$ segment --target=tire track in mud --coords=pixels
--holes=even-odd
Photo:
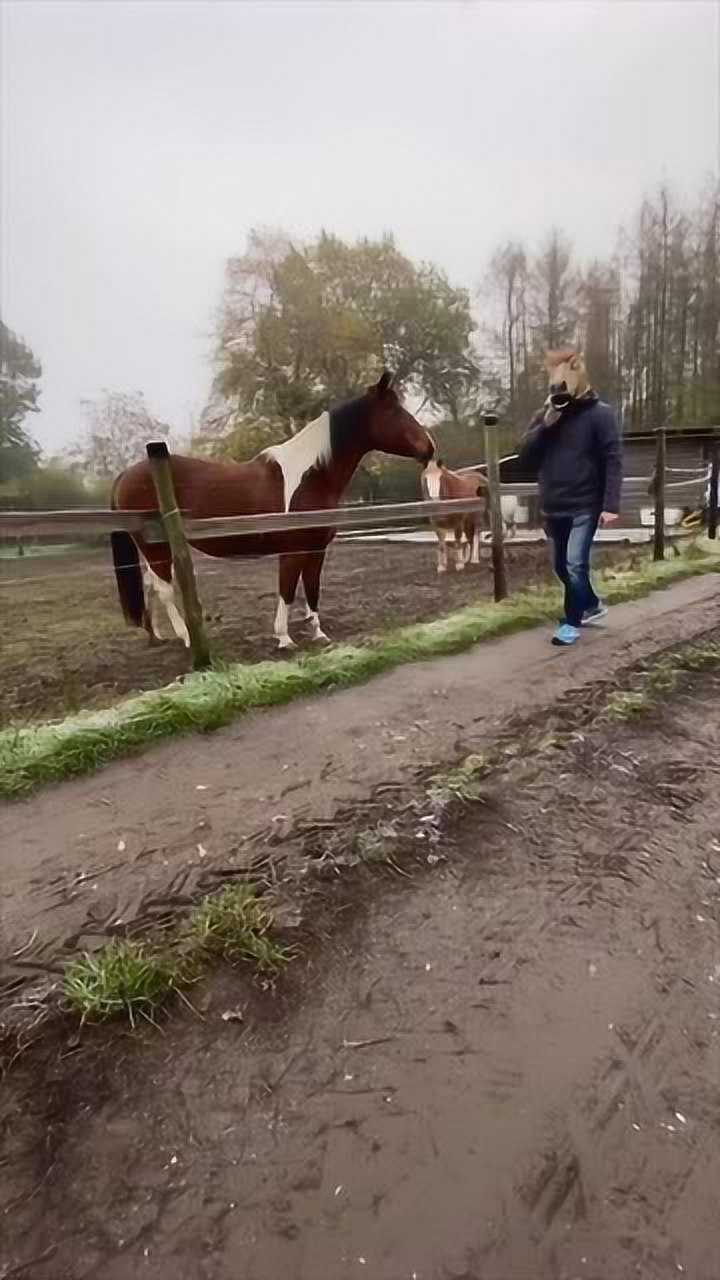
[[[156,1280],[347,1280],[446,1280],[630,1280],[688,1275],[694,1280],[717,1280],[720,1081],[717,1029],[720,896],[720,795],[712,763],[720,757],[720,679],[700,677],[645,723],[596,728],[564,749],[544,756],[524,780],[513,762],[485,782],[484,800],[467,807],[449,835],[448,859],[381,895],[362,876],[345,918],[306,966],[275,1025],[262,1027],[263,1008],[237,1028],[221,1023],[221,1011],[239,998],[233,975],[219,976],[201,1009],[205,1023],[177,1020],[155,1044],[122,1045],[126,1060],[117,1070],[97,1058],[82,1078],[82,1056],[54,1069],[77,1074],[56,1100],[51,1174],[38,1163],[27,1201],[11,1217],[13,1260],[55,1246],[33,1280],[102,1276],[104,1280],[135,1280],[146,1271]],[[14,1175],[21,1175],[30,1114],[43,1134],[44,1098],[31,1074],[10,1115],[15,1137]]]
[[[515,1187],[536,1226],[531,1232],[539,1275],[570,1275],[559,1260],[569,1232],[587,1219],[602,1191],[596,1178],[585,1178],[586,1169],[603,1161],[615,1168],[611,1196],[621,1196],[618,1213],[633,1204],[641,1223],[633,1222],[626,1240],[636,1258],[600,1264],[597,1277],[643,1274],[660,1275],[685,1272],[711,1280],[720,1242],[717,1226],[698,1241],[702,1259],[693,1266],[679,1260],[683,1253],[670,1234],[662,1231],[662,1218],[681,1210],[697,1163],[706,1164],[715,1140],[713,1120],[720,1102],[720,1054],[715,1047],[710,1089],[686,1091],[693,1101],[679,1100],[678,1063],[698,1058],[698,1046],[707,1046],[707,1023],[693,1030],[678,1024],[676,1011],[693,982],[678,969],[679,957],[669,958],[655,928],[654,964],[648,973],[654,990],[648,1004],[623,1020],[607,1024],[614,1037],[612,1048],[597,1065],[581,1096],[573,1099],[558,1133],[539,1152]],[[653,796],[647,807],[660,811],[652,841],[656,843],[678,823],[693,825],[692,809],[713,800],[712,763],[701,787],[688,787],[702,774],[701,766],[679,762],[673,757],[653,767],[649,777],[633,779],[641,798]],[[655,1144],[654,1215],[647,1213],[648,1193],[636,1189],[637,1171],[647,1174],[649,1161],[636,1162],[627,1137],[647,1133],[650,1128],[674,1143],[671,1153]],[[700,858],[700,868],[714,898],[713,915],[695,914],[696,925],[715,924],[714,941],[707,949],[706,978],[717,978],[718,883],[712,868]],[[720,821],[720,804],[716,795],[706,837]],[[620,886],[642,889],[642,877],[621,876]],[[668,775],[675,779],[671,801],[657,780]],[[676,722],[665,728],[669,747],[683,727]],[[578,904],[586,890],[571,886],[571,894],[560,894]],[[658,916],[641,921],[647,932],[657,926]],[[695,1109],[692,1123],[680,1107]],[[598,890],[604,877],[595,877],[590,888]],[[654,878],[642,863],[645,878]],[[604,760],[612,761],[613,752],[608,750]],[[702,909],[712,909],[706,896]],[[661,811],[669,806],[668,818]]]
[[[658,1120],[657,1115],[674,1116],[662,1091],[685,1048],[683,1037],[668,1034],[663,1008],[675,1000],[684,980],[674,977],[661,953],[648,973],[641,974],[637,1010],[632,1005],[625,1024],[612,1024],[618,1040],[610,1036],[611,1048],[590,1064],[587,1085],[574,1086],[580,1097],[567,1108],[569,1115],[547,1147],[540,1145],[539,1171],[514,1193],[523,1205],[529,1202],[532,1223],[518,1225],[518,1212],[507,1196],[503,1214],[513,1222],[508,1235],[495,1227],[481,1247],[472,1246],[438,1275],[465,1275],[473,1277],[566,1275],[561,1257],[573,1224],[584,1224],[600,1202],[602,1181],[592,1170],[598,1161],[607,1160],[628,1187],[633,1187],[632,1169],[623,1176],[624,1143],[654,1120],[663,1136],[680,1128],[680,1121]],[[509,945],[514,954],[492,957],[476,974],[476,984],[490,988],[502,1009],[501,1022],[508,1023],[507,997],[512,975],[520,972],[538,943],[555,926],[551,899],[540,908],[520,910],[508,902],[483,931],[483,954]],[[523,1071],[513,1066],[513,1056],[497,1047],[474,1084],[473,1098],[485,1098],[493,1105],[517,1107],[527,1102],[527,1085]],[[630,1258],[595,1273],[601,1277],[637,1274],[637,1265],[652,1267],[653,1276],[678,1267],[670,1240],[659,1239],[656,1220],[652,1242],[644,1239],[645,1224],[634,1222],[628,1232]],[[665,1189],[657,1215],[680,1202],[699,1148],[689,1145],[681,1163],[675,1150],[672,1171],[664,1168]],[[604,874],[590,874],[585,884],[572,884],[563,899],[578,902],[586,895],[597,904],[604,881],[618,882],[617,868],[611,860]],[[638,1094],[645,1102],[639,1131],[629,1119],[628,1099]],[[448,1051],[466,1057],[482,1052],[469,1035],[461,1049]],[[622,876],[617,885],[624,895],[631,895],[642,881]],[[649,809],[664,808],[664,798],[650,789]],[[379,1262],[377,1275],[392,1277],[405,1274]],[[550,1099],[550,1125],[561,1105],[555,1091]],[[617,906],[617,895],[605,894],[605,902],[613,911]],[[519,1246],[524,1229],[527,1233],[527,1253]],[[483,1018],[483,1033],[492,1028],[492,1019]],[[644,795],[649,788],[642,779],[637,789]],[[567,869],[575,873],[578,867],[572,858]],[[669,815],[670,825],[678,819],[676,810]],[[662,1150],[654,1159],[662,1162]]]

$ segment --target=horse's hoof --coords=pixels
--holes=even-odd
[[[319,631],[311,636],[312,643],[324,645],[328,645],[332,643],[331,639],[323,631]]]
[[[287,651],[296,649],[296,644],[289,636],[279,639],[278,644],[278,651]]]

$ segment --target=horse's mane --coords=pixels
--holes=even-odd
[[[371,393],[367,392],[329,409],[331,438],[333,449],[343,450],[357,436],[367,420],[371,401]],[[393,390],[393,394],[400,400],[398,393]]]

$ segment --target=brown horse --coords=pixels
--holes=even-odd
[[[484,512],[450,516],[430,521],[438,539],[437,574],[447,572],[447,540],[452,537],[454,541],[456,571],[463,570],[468,559],[473,563],[479,563],[480,526],[487,517],[487,479],[479,473],[461,474],[451,471],[440,461],[431,460],[423,471],[421,483],[424,498],[436,500],[457,499],[484,496],[486,500]]]
[[[362,396],[322,415],[289,440],[265,450],[245,464],[171,455],[171,469],[179,508],[191,518],[222,517],[337,508],[363,455],[373,450],[413,458],[424,465],[433,457],[434,445],[430,436],[404,407],[391,385],[391,375],[387,372]],[[274,630],[280,649],[294,647],[288,631],[289,611],[302,578],[308,619],[315,642],[327,639],[320,625],[318,609],[322,568],[327,547],[335,536],[334,529],[312,529],[252,535],[223,536],[191,544],[215,558],[279,554],[279,588]],[[188,645],[189,637],[173,591],[171,554],[166,544],[147,543],[135,535],[115,531],[111,536],[118,588],[125,618],[132,625],[145,627],[152,641],[156,635],[152,595],[155,591],[165,607],[175,634]],[[149,510],[158,506],[148,461],[140,461],[121,474],[114,483],[111,500],[112,509]],[[146,567],[141,573],[140,555]]]

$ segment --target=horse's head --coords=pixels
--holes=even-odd
[[[436,452],[434,442],[429,434],[403,405],[392,385],[392,376],[385,370],[377,383],[368,389],[367,395],[370,405],[368,425],[368,448],[403,457],[410,457],[426,465]]]
[[[587,371],[582,355],[571,348],[546,352],[545,365],[549,380],[549,400],[555,410],[562,411],[574,400],[583,395],[590,387]]]

